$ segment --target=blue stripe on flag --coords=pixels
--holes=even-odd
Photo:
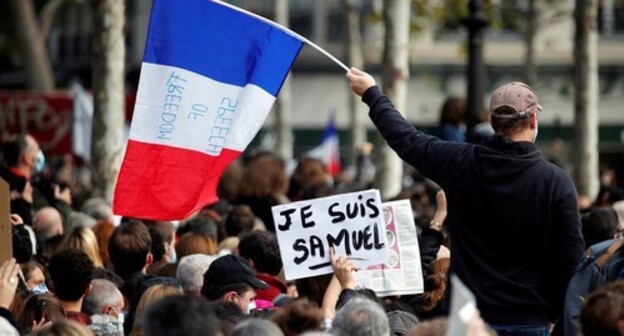
[[[251,83],[259,86],[274,96],[278,93],[290,68],[302,46],[302,42],[278,29],[254,18],[209,0],[155,0],[153,5],[149,30],[144,58],[144,62],[174,66],[189,70],[223,83],[241,86]]]

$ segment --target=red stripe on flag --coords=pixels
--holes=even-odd
[[[217,185],[226,166],[239,156],[241,152],[223,149],[219,157],[211,156],[194,151],[184,149],[129,140],[124,160],[120,172],[114,194],[113,205],[114,213],[125,216],[145,219],[168,220],[177,220],[186,218],[199,209],[218,200],[216,193]]]

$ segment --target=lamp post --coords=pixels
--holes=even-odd
[[[490,24],[484,15],[482,9],[482,1],[478,0],[470,0],[468,5],[470,15],[461,22],[468,30],[468,57],[467,80],[467,94],[468,108],[467,113],[468,139],[471,138],[473,126],[479,122],[479,116],[483,110],[484,85],[485,81],[484,67],[482,47],[483,47],[483,30]]]

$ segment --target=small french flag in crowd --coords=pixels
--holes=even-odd
[[[321,141],[319,145],[308,152],[308,156],[322,160],[327,167],[331,175],[335,176],[339,174],[341,170],[340,159],[340,150],[338,133],[335,127],[335,114],[332,112],[330,119],[323,133]]]
[[[217,200],[216,188],[223,170],[246,148],[263,124],[290,69],[304,42],[280,29],[218,1],[204,0],[154,0],[153,4],[145,52],[129,139],[114,194],[113,205],[115,214],[146,219],[171,220],[183,219],[202,207]]]

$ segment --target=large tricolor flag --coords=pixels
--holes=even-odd
[[[216,187],[223,170],[246,148],[263,124],[287,75],[290,68],[302,46],[302,41],[284,31],[218,1],[204,0],[154,0],[145,52],[128,144],[115,190],[113,204],[115,214],[150,219],[171,220],[184,218],[200,208],[217,200]]]

